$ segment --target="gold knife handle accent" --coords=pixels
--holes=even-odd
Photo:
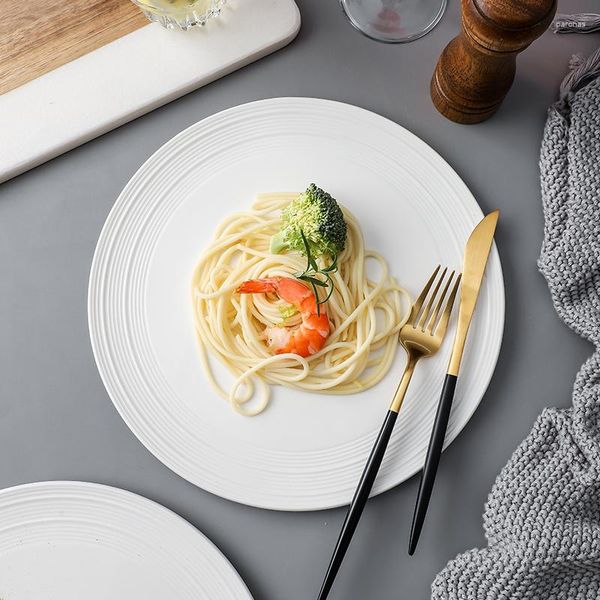
[[[459,319],[457,325],[457,329],[447,372],[447,374],[458,376],[467,336],[470,323],[471,320],[470,315],[459,314]]]

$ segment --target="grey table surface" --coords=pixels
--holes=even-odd
[[[592,350],[557,319],[544,281],[535,268],[543,227],[538,176],[538,155],[547,106],[552,102],[573,52],[589,53],[600,44],[600,35],[558,36],[547,33],[519,57],[516,81],[499,113],[486,123],[474,126],[459,126],[440,117],[429,100],[428,85],[438,54],[459,28],[459,1],[452,0],[441,24],[431,34],[409,45],[382,45],[360,36],[345,20],[336,1],[299,0],[304,26],[291,46],[0,186],[0,488],[40,480],[67,479],[93,481],[121,487],[146,496],[174,510],[207,534],[224,552],[243,577],[256,600],[303,600],[315,597],[344,515],[344,509],[294,514],[265,511],[238,505],[197,489],[164,467],[136,440],[114,409],[97,374],[88,336],[86,307],[88,274],[97,237],[113,202],[136,169],[155,149],[184,128],[210,114],[247,101],[274,96],[312,96],[340,100],[375,111],[409,128],[443,155],[471,188],[484,211],[499,207],[503,214],[497,240],[505,274],[507,307],[504,342],[495,375],[480,408],[444,456],[418,553],[410,559],[405,551],[418,481],[415,477],[369,503],[331,597],[337,599],[429,598],[431,579],[458,552],[485,544],[481,524],[482,508],[495,477],[545,406],[568,406],[575,371]],[[596,0],[558,3],[563,12],[597,9]]]

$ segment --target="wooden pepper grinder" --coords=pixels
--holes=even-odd
[[[461,33],[449,43],[441,54],[431,82],[431,96],[436,107],[444,116],[458,123],[477,123],[489,118],[498,108],[512,84],[515,75],[517,55],[542,34],[550,24],[556,11],[556,0],[461,0],[462,18]]]

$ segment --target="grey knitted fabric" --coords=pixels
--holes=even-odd
[[[543,206],[545,217],[545,237],[538,266],[547,280],[555,307],[562,320],[573,330],[593,343],[596,349],[577,375],[574,387],[572,408],[565,410],[547,408],[538,418],[531,432],[518,448],[497,478],[485,508],[484,527],[488,545],[485,549],[468,551],[450,562],[432,584],[432,598],[436,600],[593,600],[600,599],[600,79],[589,80],[589,73],[600,64],[600,51],[593,64],[573,78],[571,87],[564,90],[564,98],[550,109],[544,135],[540,160]]]

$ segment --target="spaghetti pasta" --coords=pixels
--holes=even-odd
[[[408,294],[389,273],[386,261],[379,253],[365,249],[360,225],[348,210],[342,208],[348,229],[346,247],[337,260],[338,270],[331,275],[335,288],[325,307],[331,324],[331,333],[320,351],[306,358],[289,353],[272,356],[263,339],[265,327],[280,324],[291,327],[299,322],[297,316],[285,319],[288,305],[278,298],[263,294],[239,295],[235,291],[243,281],[276,276],[290,277],[306,268],[306,258],[297,253],[273,254],[269,251],[270,238],[280,229],[280,212],[298,193],[266,193],[257,197],[250,210],[232,214],[219,225],[209,246],[201,256],[192,277],[192,295],[195,323],[202,364],[211,385],[219,395],[229,401],[234,410],[245,415],[256,415],[268,406],[271,385],[279,385],[328,394],[351,394],[371,387],[382,379],[391,366],[398,344],[398,332],[408,318],[410,304]],[[227,390],[215,377],[209,358],[213,356],[226,366],[236,380]],[[379,276],[376,281],[367,275],[367,263],[370,259],[379,265]]]

